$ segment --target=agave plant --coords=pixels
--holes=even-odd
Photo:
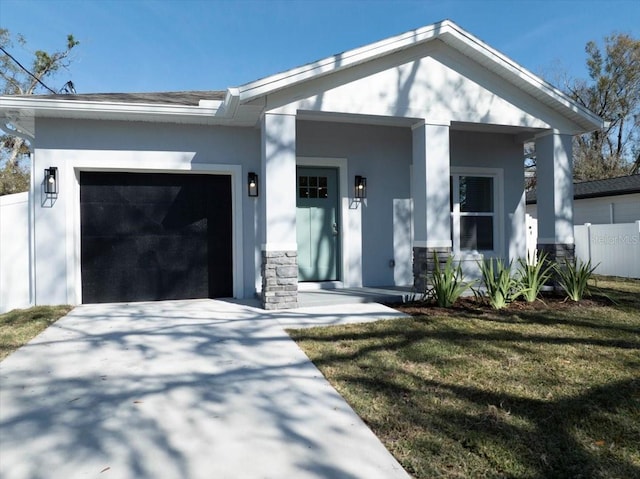
[[[494,309],[501,309],[505,307],[520,296],[521,292],[518,280],[512,273],[512,262],[506,263],[501,259],[488,259],[478,263],[479,265],[485,290],[480,296],[484,297]]]
[[[551,262],[547,261],[547,253],[541,252],[537,257],[537,261],[534,265],[530,257],[528,262],[521,258],[518,260],[519,266],[519,273],[518,280],[520,293],[527,302],[533,302],[539,297],[542,287],[547,283],[552,276],[554,271],[554,266]]]
[[[435,300],[436,304],[440,307],[450,308],[464,292],[472,286],[464,281],[462,269],[459,262],[454,268],[453,261],[453,257],[449,256],[443,268],[441,267],[436,254],[434,252],[434,269],[430,276],[430,282],[431,286],[427,292],[427,296]]]
[[[590,294],[588,282],[598,265],[592,266],[590,260],[585,263],[581,261],[566,261],[561,265],[555,267],[558,279],[558,283],[565,292],[568,298],[574,301],[579,301]]]

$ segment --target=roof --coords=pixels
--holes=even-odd
[[[626,194],[640,193],[640,174],[631,175],[613,178],[594,180],[574,183],[574,200],[580,199],[615,196]],[[533,204],[537,203],[536,190],[527,192],[526,199],[526,204]]]
[[[571,121],[576,127],[575,133],[594,131],[604,126],[603,120],[546,82],[450,21],[446,20],[295,68],[236,87],[229,88],[225,91],[162,92],[154,93],[116,93],[65,95],[42,95],[27,97],[0,96],[0,113],[15,123],[38,116],[78,118],[133,119],[153,121],[181,121],[185,122],[255,124],[262,111],[255,100],[331,74],[437,40],[471,59],[481,67],[490,71]]]
[[[164,92],[134,93],[101,93],[79,94],[61,94],[39,95],[25,95],[16,97],[49,99],[71,101],[84,101],[107,102],[155,104],[167,104],[197,106],[200,100],[224,100],[226,91],[217,91],[186,91]]]

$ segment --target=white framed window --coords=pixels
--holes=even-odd
[[[502,169],[482,168],[452,168],[450,180],[450,197],[451,229],[453,252],[457,255],[499,255],[502,249],[502,237],[503,225],[502,206],[503,202]]]

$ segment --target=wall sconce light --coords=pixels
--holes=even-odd
[[[58,167],[49,167],[44,170],[44,190],[45,194],[53,195],[58,194]]]
[[[362,199],[367,198],[367,181],[366,177],[363,177],[356,174],[355,179],[355,198]]]
[[[258,176],[257,174],[253,172],[249,172],[248,175],[248,196],[251,197],[257,197],[258,195]]]

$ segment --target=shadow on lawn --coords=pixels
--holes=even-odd
[[[563,477],[582,478],[605,477],[640,477],[640,465],[615,457],[609,448],[616,441],[632,445],[640,433],[638,423],[630,425],[623,418],[638,415],[639,380],[629,380],[611,383],[572,397],[548,401],[534,400],[512,395],[498,394],[472,387],[458,386],[416,377],[421,383],[421,388],[427,388],[435,394],[449,393],[481,409],[485,409],[488,413],[476,415],[452,408],[445,408],[437,414],[426,412],[424,403],[417,401],[410,390],[399,388],[397,383],[379,377],[375,379],[361,377],[348,379],[363,388],[383,394],[397,405],[394,410],[395,420],[412,422],[407,427],[419,424],[424,430],[447,436],[468,452],[481,457],[491,464],[498,448],[507,452],[527,471],[526,476],[535,470],[536,477]],[[601,421],[607,421],[605,436],[613,430],[619,433],[617,437],[603,437],[602,444],[594,444],[591,451],[575,439],[576,428],[594,426]],[[509,416],[517,416],[528,421],[533,427],[523,427],[512,424]],[[370,424],[374,431],[380,430],[381,424]],[[443,474],[442,470],[433,469],[429,474]],[[493,470],[499,476],[503,471]],[[607,414],[615,410],[616,416]],[[510,472],[504,477],[513,477]],[[435,444],[432,450],[439,450]],[[590,429],[591,434],[599,433]]]
[[[465,385],[452,380],[431,379],[419,373],[422,365],[442,371],[451,368],[463,369],[482,356],[503,360],[513,354],[536,354],[538,347],[571,345],[592,353],[595,361],[602,355],[621,354],[619,366],[630,370],[640,368],[640,360],[633,360],[634,350],[640,352],[640,329],[632,324],[596,320],[574,307],[570,316],[552,317],[543,311],[449,314],[447,318],[436,315],[373,324],[366,327],[319,331],[293,331],[297,342],[307,341],[322,345],[314,363],[322,370],[330,367],[333,375],[353,397],[373,396],[375,403],[393,405],[382,418],[379,411],[358,411],[380,437],[389,440],[387,447],[394,449],[397,438],[418,427],[424,436],[419,439],[421,465],[403,464],[418,477],[468,475],[469,471],[448,470],[435,456],[449,456],[448,463],[463,462],[470,457],[484,464],[485,471],[472,470],[470,474],[497,477],[563,477],[580,478],[603,477],[640,477],[640,452],[637,441],[640,436],[640,376],[614,381],[602,376],[602,381],[586,384],[574,395],[560,393],[558,398],[540,399],[540,392],[528,397],[526,392],[499,392],[490,386],[483,388],[482,378]],[[397,365],[389,366],[386,360],[377,361],[376,355],[390,353],[397,357]],[[543,377],[545,356],[555,354],[551,348],[539,357]],[[511,460],[516,469],[501,470]],[[532,384],[533,388],[543,392],[544,385]],[[538,330],[537,325],[557,328]]]

